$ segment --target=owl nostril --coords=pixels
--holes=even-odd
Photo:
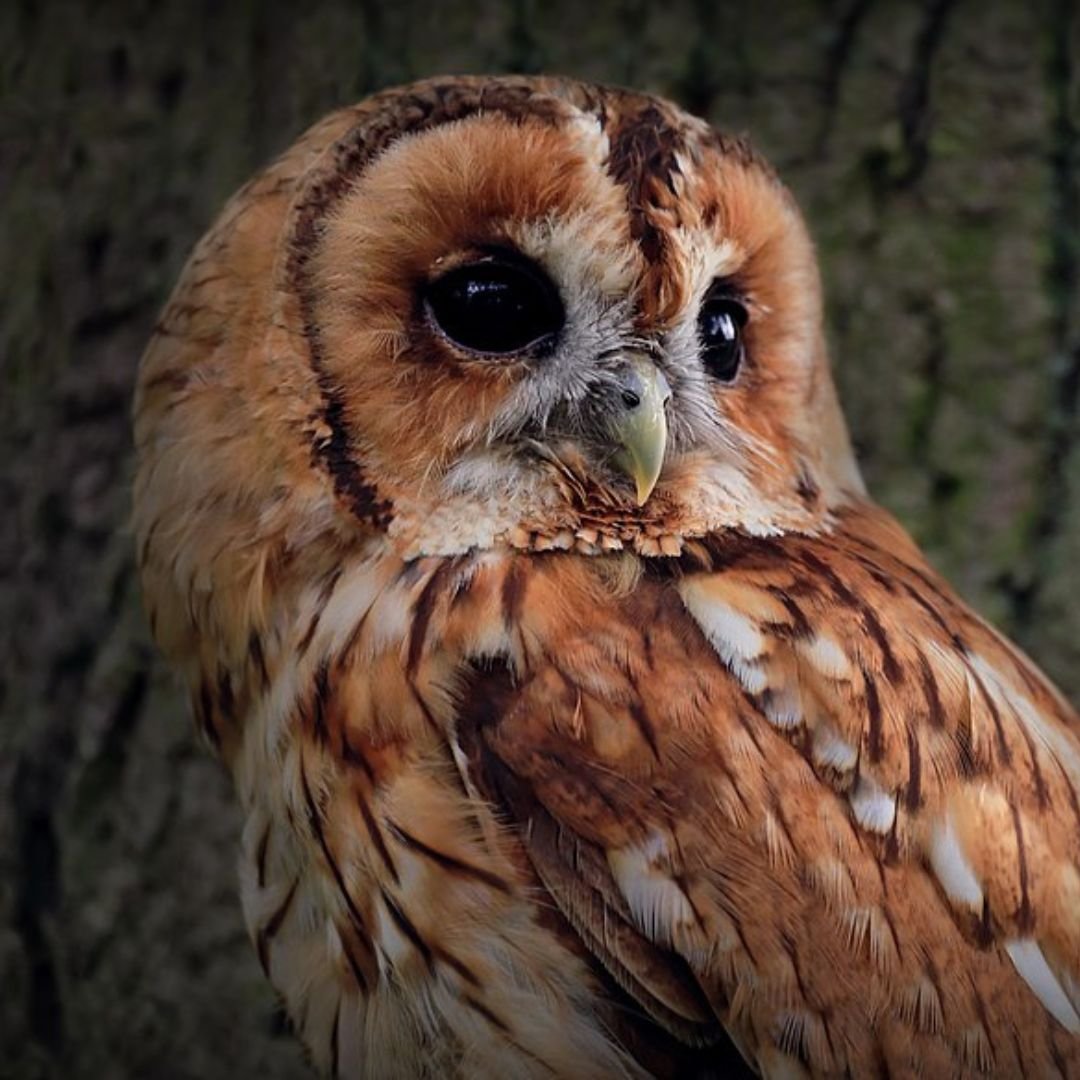
[[[624,407],[632,412],[640,407],[647,401],[662,409],[671,398],[671,390],[666,378],[650,359],[643,358],[635,360],[631,366],[620,374],[617,383],[619,399]]]

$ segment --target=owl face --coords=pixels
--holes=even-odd
[[[743,143],[726,139],[662,102],[553,82],[545,92],[500,101],[499,82],[489,82],[485,106],[450,108],[447,118],[414,118],[391,96],[368,124],[374,131],[321,183],[317,171],[296,211],[287,284],[298,298],[329,425],[322,457],[343,488],[364,491],[363,505],[410,554],[440,554],[493,545],[677,551],[683,539],[726,526],[762,533],[814,530],[859,482],[834,399],[822,339],[819,291],[811,246],[793,201],[771,172]]]

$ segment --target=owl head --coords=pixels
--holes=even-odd
[[[138,515],[144,543],[171,529],[179,561],[205,568],[210,535],[219,539],[213,558],[237,559],[257,537],[293,551],[323,536],[382,538],[406,558],[504,546],[676,554],[687,539],[730,528],[760,535],[815,530],[861,485],[829,375],[814,253],[794,200],[752,148],[654,97],[558,79],[453,78],[392,90],[325,119],[236,196],[196,250],[160,323],[142,367],[136,410],[140,461]],[[234,540],[225,544],[221,516],[231,517]]]

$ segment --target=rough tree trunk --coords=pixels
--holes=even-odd
[[[0,358],[0,636],[0,1073],[22,1077],[305,1076],[304,1062],[283,1029],[242,929],[233,878],[237,822],[226,778],[196,743],[182,700],[154,657],[138,608],[127,524],[130,470],[129,401],[138,354],[187,251],[230,191],[319,114],[390,83],[447,71],[558,71],[661,91],[728,128],[749,131],[780,168],[805,206],[821,250],[838,378],[869,482],[967,596],[1020,640],[1075,698],[1080,692],[1080,309],[1080,20],[1074,0],[1019,2],[826,0],[798,3],[627,0],[589,7],[578,0],[476,0],[438,5],[407,2],[42,4],[0,3]]]

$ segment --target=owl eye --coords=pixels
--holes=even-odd
[[[527,351],[549,350],[565,320],[563,305],[554,284],[541,271],[529,264],[497,257],[453,269],[430,284],[425,297],[430,317],[441,332],[456,345],[471,352],[492,355],[509,355]]]
[[[713,377],[724,382],[731,382],[737,373],[743,357],[742,330],[748,319],[747,309],[742,302],[728,293],[716,291],[707,295],[702,305],[698,322],[703,361],[706,368]]]

